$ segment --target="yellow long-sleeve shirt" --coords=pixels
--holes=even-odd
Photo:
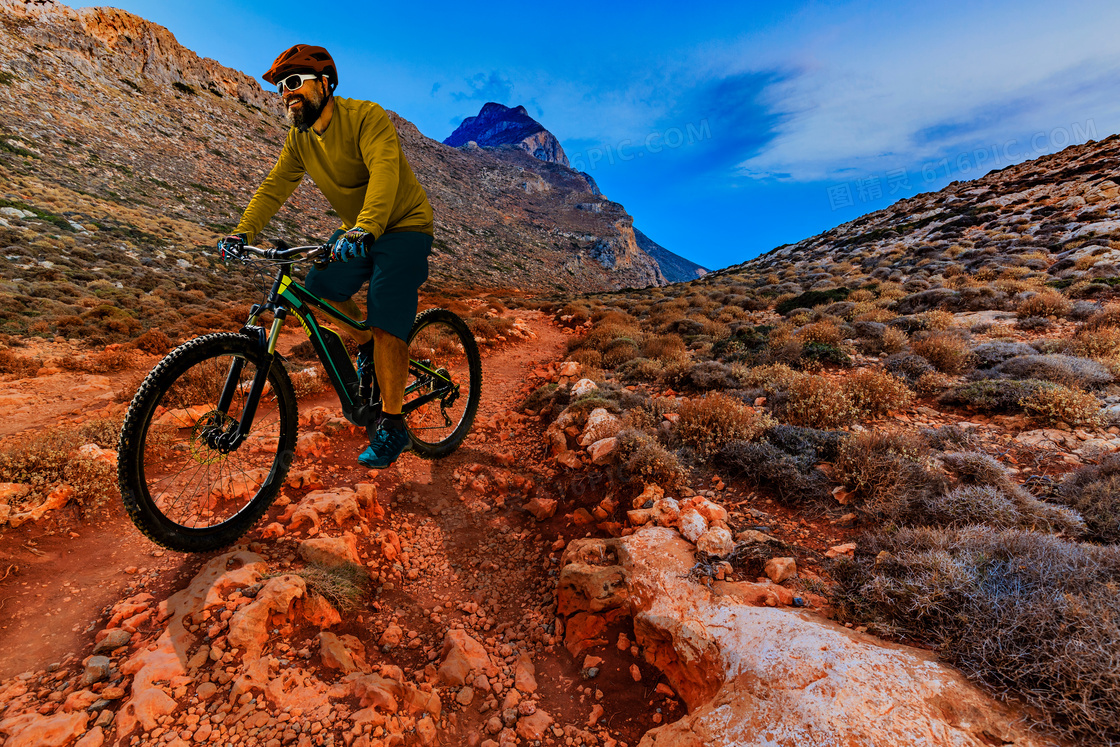
[[[343,222],[344,229],[360,226],[378,238],[386,232],[417,231],[433,235],[433,211],[426,194],[413,173],[401,148],[396,130],[384,109],[375,102],[335,97],[333,114],[324,133],[320,135],[312,129],[303,132],[290,128],[277,162],[253,196],[234,232],[247,234],[250,244],[296,188],[305,174],[309,174]]]

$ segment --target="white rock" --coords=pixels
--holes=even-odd
[[[690,508],[681,513],[678,520],[678,524],[681,534],[691,542],[695,543],[708,528],[707,520],[694,508]]]
[[[736,547],[730,531],[723,527],[715,527],[707,530],[696,540],[697,549],[708,554],[722,557],[731,553]]]
[[[584,378],[579,380],[572,386],[571,393],[572,398],[581,396],[597,390],[598,388],[597,384],[591,379]]]

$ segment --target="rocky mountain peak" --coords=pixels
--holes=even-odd
[[[453,147],[463,146],[472,141],[483,147],[495,147],[503,145],[514,145],[523,149],[539,160],[569,166],[569,162],[558,140],[536,120],[529,116],[523,105],[511,108],[496,102],[487,102],[481,109],[478,115],[464,119],[456,129],[443,143]]]

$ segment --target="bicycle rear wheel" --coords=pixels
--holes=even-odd
[[[187,552],[207,552],[227,546],[243,536],[267,509],[283,484],[293,455],[298,420],[294,390],[279,357],[266,364],[267,358],[248,337],[230,333],[202,336],[175,349],[153,369],[134,396],[125,419],[118,448],[118,474],[123,502],[134,523],[150,539],[170,549]],[[253,379],[264,365],[269,365],[266,382],[247,438],[234,449],[224,446],[221,439],[237,432]]]
[[[443,457],[454,451],[464,440],[475,418],[480,400],[482,377],[480,354],[472,332],[461,318],[447,309],[429,309],[418,315],[408,338],[410,363],[404,401],[405,422],[413,451],[425,459]]]

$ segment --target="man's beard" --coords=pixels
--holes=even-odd
[[[295,109],[285,107],[286,111],[286,118],[290,125],[295,127],[301,132],[306,132],[317,120],[322,112],[325,105],[325,99],[319,91],[315,91],[307,96],[300,94],[293,97],[302,100],[302,105]]]

